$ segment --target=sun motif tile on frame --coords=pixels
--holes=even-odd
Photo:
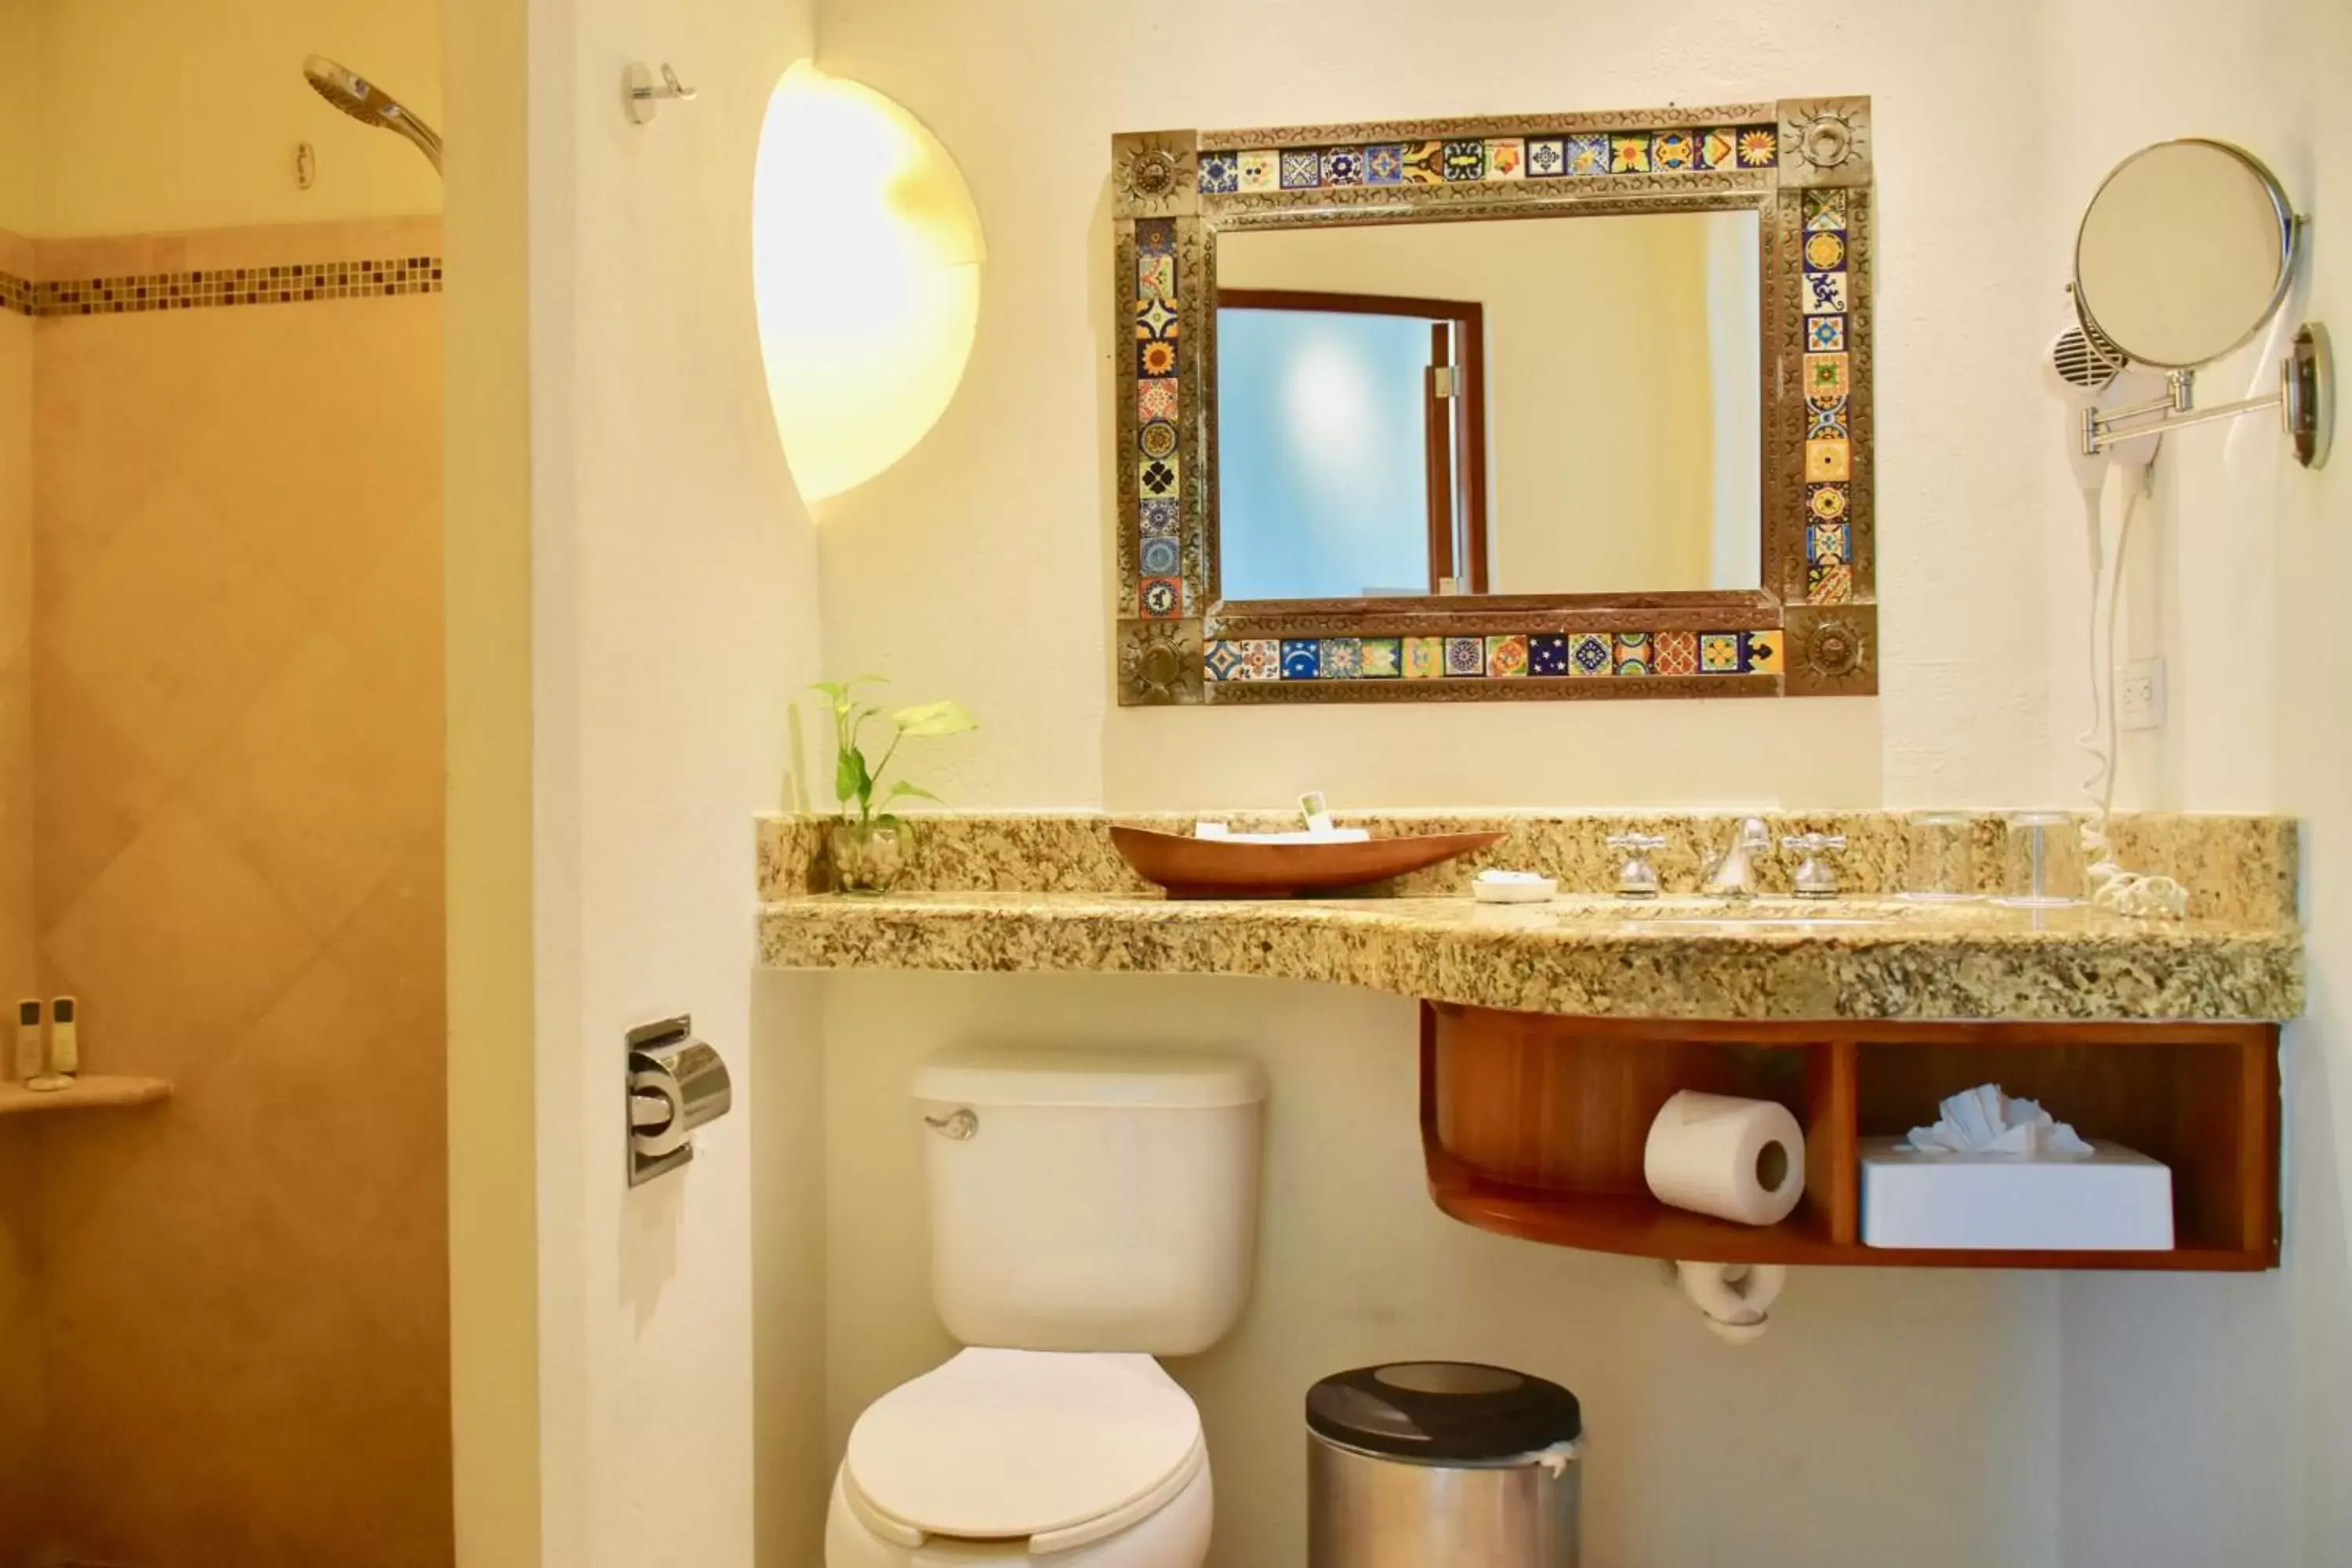
[[[1610,676],[1613,666],[1612,638],[1607,634],[1587,632],[1573,634],[1569,638],[1568,655],[1569,673],[1572,678],[1588,679]]]
[[[1148,618],[1161,619],[1175,618],[1180,615],[1181,605],[1181,583],[1173,577],[1145,578],[1140,584],[1139,600],[1143,616]]]
[[[1666,631],[1655,634],[1654,639],[1654,661],[1655,672],[1663,676],[1688,676],[1697,672],[1697,635],[1688,631]]]
[[[1486,145],[1482,140],[1446,141],[1443,145],[1443,175],[1448,182],[1474,182],[1484,178],[1486,171]]]
[[[1748,632],[1743,638],[1743,668],[1749,673],[1779,673],[1783,668],[1783,632],[1775,629]]]
[[[1401,639],[1393,637],[1361,638],[1359,675],[1364,679],[1395,679],[1401,677]]]
[[[1809,189],[1804,193],[1803,211],[1805,228],[1810,232],[1843,232],[1847,226],[1849,192],[1842,188]]]
[[[1373,144],[1365,149],[1364,179],[1366,184],[1375,185],[1396,185],[1405,183],[1404,149],[1401,144]]]
[[[1849,498],[1845,486],[1841,483],[1815,483],[1808,486],[1806,495],[1808,511],[1812,518],[1823,521],[1836,521],[1843,519],[1848,509]]]
[[[1354,146],[1339,146],[1325,149],[1322,154],[1321,182],[1327,186],[1354,186],[1364,183],[1364,155],[1361,148]]]
[[[1518,678],[1528,675],[1528,638],[1524,634],[1491,635],[1486,637],[1486,674],[1492,678]]]
[[[1564,634],[1535,634],[1528,637],[1530,675],[1541,677],[1559,677],[1569,673],[1569,637]]]
[[[1402,678],[1408,679],[1441,679],[1445,672],[1444,638],[1438,637],[1415,637],[1402,639]]]
[[[1577,134],[1567,139],[1566,149],[1567,173],[1573,176],[1599,176],[1607,174],[1611,170],[1612,152],[1610,139],[1606,134]]]
[[[1506,181],[1523,179],[1527,173],[1527,153],[1524,140],[1517,138],[1494,138],[1485,142],[1485,178],[1491,180]]]
[[[1697,635],[1699,672],[1709,674],[1737,673],[1740,668],[1741,634],[1737,632],[1704,632]]]
[[[1807,235],[1803,247],[1804,265],[1808,269],[1821,271],[1844,270],[1846,265],[1847,248],[1843,234],[1829,231],[1817,231]]]
[[[1738,167],[1738,133],[1735,128],[1706,129],[1698,135],[1698,167],[1708,170],[1723,170]]]
[[[1738,139],[1738,165],[1743,168],[1759,168],[1772,167],[1777,164],[1779,138],[1776,128],[1769,126],[1753,126],[1741,128]]]
[[[1138,344],[1137,373],[1139,379],[1164,379],[1179,375],[1181,365],[1178,342],[1174,338],[1154,337],[1139,339]]]
[[[1806,338],[1808,350],[1817,353],[1842,353],[1845,351],[1846,318],[1842,315],[1822,315],[1806,318]]]
[[[1361,640],[1354,637],[1329,637],[1318,640],[1319,679],[1354,679],[1363,674]]]
[[[1320,184],[1322,162],[1319,151],[1315,149],[1286,149],[1281,152],[1280,184],[1284,190],[1317,188]]]
[[[1276,152],[1270,149],[1244,150],[1236,154],[1238,189],[1244,193],[1272,192],[1280,189],[1280,159]]]
[[[1612,138],[1609,171],[1612,174],[1648,173],[1651,167],[1651,140],[1645,135],[1618,135]]]
[[[1847,272],[1807,271],[1803,272],[1805,310],[1806,315],[1843,314],[1848,311]]]
[[[1178,416],[1180,383],[1172,379],[1162,378],[1138,381],[1138,421],[1173,420]]]
[[[1445,673],[1449,677],[1482,677],[1486,671],[1486,646],[1484,637],[1466,636],[1444,637]]]
[[[1316,638],[1281,639],[1279,678],[1284,680],[1315,679],[1318,678],[1320,668],[1320,644]]]
[[[1139,568],[1146,576],[1178,576],[1181,569],[1181,548],[1179,540],[1167,536],[1150,536],[1141,539],[1139,556]]]
[[[1685,130],[1673,130],[1655,132],[1652,139],[1652,167],[1661,171],[1681,171],[1692,169],[1696,165],[1697,147],[1694,132]]]
[[[1198,190],[1204,195],[1235,194],[1240,188],[1239,156],[1232,152],[1204,152],[1200,154],[1198,165]]]
[[[1526,143],[1527,174],[1533,179],[1562,176],[1567,171],[1567,144],[1563,138],[1529,139]]]
[[[1647,633],[1619,633],[1614,637],[1613,672],[1616,677],[1643,677],[1652,673],[1654,657],[1652,637]]]
[[[1850,442],[1845,439],[1809,439],[1805,444],[1805,469],[1807,479],[1814,481],[1843,481],[1850,479],[1851,469]]]
[[[1140,502],[1140,533],[1147,538],[1175,536],[1179,529],[1179,504],[1173,498],[1145,497]]]

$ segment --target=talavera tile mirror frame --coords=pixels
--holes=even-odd
[[[1843,97],[1600,113],[1118,134],[1113,140],[1116,486],[1115,679],[1121,705],[1323,701],[1863,695],[1877,689],[1873,488],[1870,100]],[[1214,372],[1217,237],[1225,231],[1444,220],[1730,209],[1759,212],[1763,584],[1750,591],[1233,602],[1218,595]]]

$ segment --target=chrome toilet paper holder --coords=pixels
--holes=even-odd
[[[631,1029],[626,1036],[626,1140],[629,1187],[637,1187],[689,1163],[694,1156],[693,1133],[724,1114],[731,1108],[731,1079],[717,1049],[694,1036],[691,1016],[683,1015]]]

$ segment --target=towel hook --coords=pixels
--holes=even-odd
[[[635,62],[626,68],[624,79],[625,110],[632,122],[641,125],[652,122],[662,100],[692,101],[698,96],[698,89],[684,86],[673,67],[666,62],[659,68],[658,80],[652,67],[643,62]]]

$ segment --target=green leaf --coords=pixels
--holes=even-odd
[[[960,704],[950,700],[942,700],[900,709],[892,715],[893,721],[903,734],[913,736],[940,736],[969,731],[977,728],[976,720]]]
[[[835,788],[837,799],[843,802],[856,800],[863,806],[871,792],[872,784],[863,752],[853,747],[842,749],[837,754]]]
[[[940,802],[940,797],[929,790],[908,782],[901,781],[893,784],[885,795],[885,804],[907,796],[910,796],[936,803]]]
[[[886,678],[871,675],[862,675],[839,682],[814,682],[810,689],[823,696],[837,718],[848,713],[853,704],[853,694],[857,688],[864,685],[888,684]]]

